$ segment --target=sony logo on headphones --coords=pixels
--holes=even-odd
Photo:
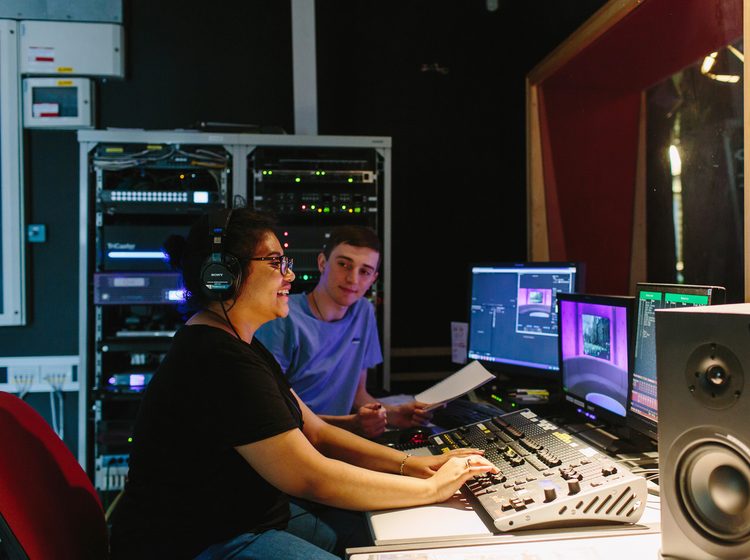
[[[216,276],[220,277],[223,276],[223,273],[211,273],[210,275],[213,277],[218,277]]]
[[[111,249],[134,250],[137,246],[133,243],[126,243],[108,242],[106,248]]]

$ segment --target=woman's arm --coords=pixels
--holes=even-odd
[[[375,443],[325,422],[311,411],[295,394],[303,414],[304,434],[316,449],[325,456],[369,469],[387,473],[395,473],[424,478],[432,476],[437,469],[452,457],[465,457],[484,453],[477,449],[459,449],[440,456],[409,456],[405,451],[398,451],[383,445]]]
[[[425,479],[375,472],[324,456],[316,450],[306,436],[297,428],[257,442],[235,448],[263,478],[276,487],[291,495],[337,507],[356,510],[372,510],[420,505],[442,501],[452,496],[465,481],[476,475],[496,469],[482,457],[451,457],[431,478]],[[388,462],[391,454],[380,456],[378,461]],[[347,432],[331,427],[346,434]],[[397,454],[394,450],[386,449]]]

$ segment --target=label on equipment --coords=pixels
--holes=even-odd
[[[120,277],[112,279],[112,287],[120,287],[124,288],[129,287],[144,287],[147,285],[146,278],[140,277]]]

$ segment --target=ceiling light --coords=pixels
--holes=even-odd
[[[701,66],[700,70],[702,74],[707,74],[713,67],[715,63],[718,52],[713,52],[705,57]]]

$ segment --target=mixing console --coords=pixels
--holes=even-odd
[[[485,457],[496,465],[501,472],[477,477],[464,485],[463,492],[473,498],[482,517],[489,516],[497,531],[624,522],[633,524],[639,520],[645,509],[647,494],[646,480],[556,425],[537,416],[532,411],[525,409],[431,436],[430,441],[432,452],[439,453],[462,447],[475,447],[485,451]]]

